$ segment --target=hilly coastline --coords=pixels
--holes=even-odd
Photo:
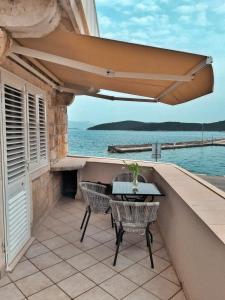
[[[200,130],[209,131],[225,131],[225,121],[221,121],[210,123],[193,123],[171,122],[161,122],[163,123],[146,122],[132,121],[128,120],[128,121],[115,122],[96,125],[88,128],[88,130],[114,130],[147,131],[202,131]]]

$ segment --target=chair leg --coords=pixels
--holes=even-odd
[[[117,246],[115,255],[113,265],[114,266],[116,265],[118,253],[119,252],[119,248],[121,241],[122,236],[124,232],[122,228],[121,229],[120,227],[119,232],[117,236]]]
[[[149,234],[150,234],[151,242],[152,244],[153,242],[153,236],[150,230],[148,230]]]
[[[112,213],[111,214],[111,223],[113,229],[114,227],[114,221]]]
[[[117,224],[115,222],[114,226],[115,228],[116,240],[116,244],[117,246],[118,233]]]
[[[86,209],[82,222],[80,227],[80,231],[83,227],[84,223],[85,222],[88,211],[87,209]]]
[[[148,230],[146,227],[146,238],[147,244],[149,251],[149,255],[151,264],[151,268],[155,269],[154,268],[154,265],[151,246],[149,235],[150,235]]]
[[[82,235],[81,240],[80,238],[80,242],[82,242],[84,238],[85,233],[87,228],[87,224],[88,225],[91,214],[91,210],[89,207],[88,215],[85,225]]]

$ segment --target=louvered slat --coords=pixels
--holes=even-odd
[[[23,106],[23,93],[19,90],[13,87],[9,87],[8,85],[5,85],[4,88],[5,107],[6,131],[6,140],[7,156],[8,178],[8,183],[12,182],[15,178],[15,171],[17,171],[16,176],[23,176],[25,173],[25,146],[24,148],[25,140],[23,124],[24,123]],[[18,153],[20,153],[20,160],[18,160]],[[11,149],[17,150],[11,153]]]
[[[39,140],[40,154],[40,159],[42,160],[46,160],[47,158],[47,147],[46,130],[46,122],[45,105],[45,101],[41,98],[40,97],[38,102],[39,112],[39,136],[40,142]]]
[[[29,146],[30,166],[31,170],[38,162],[38,150],[37,127],[37,122],[36,99],[34,95],[30,93],[28,93],[28,108],[29,128]]]

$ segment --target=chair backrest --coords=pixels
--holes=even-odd
[[[119,174],[114,177],[113,180],[114,181],[128,182],[132,182],[133,180],[133,174],[129,172],[125,173],[126,172]],[[143,175],[139,174],[138,177],[138,181],[141,182],[147,182],[146,178]]]
[[[146,228],[147,224],[156,221],[158,208],[159,208],[159,202],[146,202],[142,203],[138,202],[122,201],[116,201],[110,200],[110,205],[112,209],[112,211],[113,217],[116,223],[121,223],[123,227],[127,230],[128,229],[130,229],[130,231],[135,231],[135,227],[138,229],[143,228],[141,229]]]
[[[109,201],[111,198],[104,194],[106,187],[103,185],[94,183],[86,182],[80,182],[79,184],[80,190],[81,188],[82,195],[86,203],[94,213],[105,213],[109,207]]]

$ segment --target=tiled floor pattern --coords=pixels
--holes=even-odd
[[[177,277],[171,264],[156,226],[152,227],[154,239],[153,246],[155,269],[151,269],[146,243],[143,236],[125,234],[116,267],[112,266],[115,248],[115,235],[111,225],[109,215],[92,215],[83,244],[80,240],[80,225],[84,212],[84,204],[80,201],[72,201],[68,199],[63,199],[45,220],[36,233],[36,239],[13,271],[0,280],[0,300],[20,300],[24,299],[35,300],[65,300],[69,299],[84,300],[111,300],[115,299],[134,300],[185,300]]]

